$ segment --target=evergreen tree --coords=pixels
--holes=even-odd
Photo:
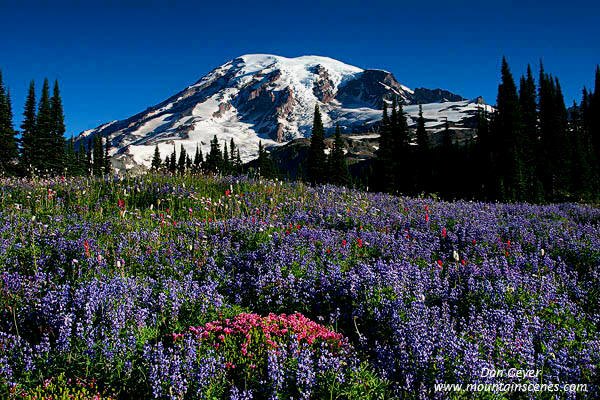
[[[493,122],[492,133],[494,144],[494,153],[495,168],[493,172],[496,182],[496,198],[507,200],[517,200],[523,198],[525,191],[525,181],[520,149],[522,131],[521,112],[515,83],[505,58],[502,59],[501,82],[498,88],[497,109]]]
[[[333,149],[329,158],[330,162],[329,177],[331,183],[338,185],[348,186],[350,182],[350,177],[347,164],[346,157],[344,153],[344,148],[339,126],[339,124],[336,126]]]
[[[13,119],[12,108],[9,91],[4,89],[1,72],[0,70],[0,172],[12,172],[13,168],[13,162],[18,155],[17,148],[17,142],[15,137],[16,133],[13,124]]]
[[[431,179],[431,159],[429,138],[425,126],[425,121],[422,110],[422,105],[419,103],[419,113],[417,121],[416,135],[417,145],[417,151],[416,159],[418,167],[417,168],[417,191],[426,191]]]
[[[198,144],[197,145],[196,151],[193,162],[194,166],[194,172],[198,173],[201,169],[201,166],[203,162],[203,156]]]
[[[151,169],[155,170],[153,171],[158,171],[161,167],[162,161],[158,145],[156,145],[153,157],[151,164]],[[169,161],[165,161],[166,164]]]
[[[234,159],[235,161],[235,157],[236,151],[235,153],[236,148],[233,137],[232,139],[231,137],[230,144],[230,157],[229,159],[233,167],[235,164]]]
[[[258,166],[260,175],[268,179],[277,178],[277,173],[275,167],[271,158],[269,154],[262,145],[262,141],[259,142]]]
[[[537,179],[538,172],[537,169],[538,161],[536,158],[538,154],[537,150],[539,145],[538,138],[537,116],[536,89],[534,80],[530,65],[527,66],[527,78],[521,76],[519,96],[519,101],[522,118],[522,139],[519,145],[522,154],[520,154],[523,168],[524,190],[522,199],[532,201],[539,201],[543,193],[538,193],[539,187]]]
[[[570,146],[567,131],[567,114],[561,90],[557,80],[545,72],[542,65],[540,71],[539,94],[540,151],[541,155],[538,166],[538,171],[543,187],[546,200],[554,201],[565,200],[568,194],[566,189],[569,185],[569,152]]]
[[[93,175],[92,153],[93,149],[93,143],[92,138],[89,138],[88,140],[86,156],[85,169],[85,173],[88,174]]]
[[[219,143],[216,134],[210,143],[210,151],[207,157],[206,162],[206,170],[213,172],[216,172],[220,170],[223,163],[223,159]]]
[[[180,153],[177,168],[177,172],[181,175],[185,174],[186,162],[186,157],[187,155],[184,147],[181,144],[180,149]]]
[[[379,146],[376,152],[376,157],[374,161],[374,177],[373,181],[375,185],[375,189],[380,191],[389,192],[392,190],[394,183],[393,147],[392,136],[392,123],[388,115],[386,102],[384,101],[382,121],[379,131],[380,131]],[[391,112],[395,114],[395,110]]]
[[[589,93],[589,95],[586,119],[593,148],[594,161],[597,173],[600,173],[600,66],[597,66],[596,70],[594,91]]]
[[[56,79],[53,90],[53,95],[50,100],[51,132],[50,136],[52,140],[51,144],[52,146],[51,156],[49,158],[49,167],[56,173],[62,173],[65,163],[63,157],[65,146],[64,134],[66,129],[65,127],[63,110],[58,83]]]
[[[191,156],[190,158],[189,154],[186,154],[186,171],[190,172],[193,164],[192,161]]]
[[[437,183],[438,190],[445,196],[449,197],[455,194],[456,190],[455,189],[456,182],[454,149],[453,142],[447,119],[446,119],[444,131],[442,133],[442,143],[440,148],[439,157],[440,162],[438,164],[439,181]]]
[[[311,138],[310,146],[307,163],[307,178],[309,183],[314,184],[324,183],[326,175],[326,163],[324,137],[325,133],[318,104],[315,104],[314,117]]]
[[[241,160],[239,148],[237,149],[236,160],[236,169],[237,173],[241,173],[242,171],[242,160]]]
[[[168,154],[165,158],[163,165],[163,167],[166,172],[170,171],[170,157]]]
[[[55,166],[55,156],[54,152],[56,148],[55,145],[56,141],[53,135],[54,125],[50,101],[48,80],[46,78],[43,85],[36,122],[36,151],[38,156],[36,167],[41,171],[45,171],[50,172],[54,170]]]
[[[473,190],[475,195],[482,199],[491,199],[495,194],[495,178],[493,174],[494,167],[493,158],[494,144],[491,137],[489,117],[486,110],[482,111],[478,109],[477,138],[475,145],[474,169],[473,173],[475,174],[474,180],[475,182]]]
[[[72,135],[70,139],[67,143],[64,156],[64,166],[66,169],[68,175],[73,176],[78,175],[77,157],[75,153],[74,139]]]
[[[409,149],[409,132],[406,117],[403,111],[402,101],[397,103],[398,111],[394,107],[392,111],[392,156],[394,175],[394,187],[400,191],[406,191],[410,189],[412,185],[411,181],[415,171],[411,167],[412,164]]]
[[[572,145],[570,159],[571,157],[571,175],[570,179],[571,185],[571,192],[575,195],[577,200],[591,200],[593,193],[593,182],[592,168],[590,161],[590,155],[588,142],[588,138],[584,127],[580,108],[574,103],[572,108],[569,131]]]
[[[229,174],[231,171],[231,167],[230,163],[228,147],[226,142],[224,143],[223,158],[223,164],[222,169],[224,174]]]
[[[168,170],[171,174],[175,174],[177,170],[177,161],[175,144],[173,144],[173,151],[169,160],[168,169]]]
[[[93,157],[92,164],[93,176],[101,176],[104,171],[104,151],[101,134],[96,134],[93,139],[93,144],[92,155]]]
[[[39,144],[37,140],[36,121],[36,111],[35,88],[34,81],[31,81],[29,87],[28,95],[26,101],[23,114],[23,120],[21,126],[21,142],[22,146],[20,163],[23,171],[30,171],[31,168],[36,168],[38,164],[38,158],[37,147]]]
[[[106,175],[110,175],[112,172],[112,168],[111,159],[109,155],[109,140],[107,136],[104,147],[103,166],[104,171],[102,172]]]

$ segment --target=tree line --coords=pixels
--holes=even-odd
[[[380,129],[379,146],[371,163],[369,172],[360,177],[362,187],[371,190],[412,195],[436,193],[445,198],[465,198],[485,200],[541,202],[572,201],[598,201],[600,193],[600,68],[596,68],[594,91],[584,88],[581,102],[567,109],[558,78],[547,73],[541,63],[537,86],[530,66],[521,78],[518,90],[505,58],[503,58],[495,110],[491,113],[479,108],[476,134],[461,145],[454,139],[447,121],[441,133],[441,145],[434,146],[426,128],[421,106],[415,130],[409,130],[402,103],[393,99],[390,113],[385,102]],[[324,151],[321,117],[316,107],[307,168],[307,178],[310,183],[340,182],[330,165],[343,165],[332,154],[328,168]]]
[[[23,176],[40,175],[82,175],[87,174],[102,175],[110,172],[110,159],[108,153],[109,146],[108,142],[104,145],[101,137],[97,136],[87,140],[87,150],[83,140],[76,150],[73,138],[66,142],[64,135],[66,130],[64,119],[64,114],[58,81],[54,82],[53,90],[51,96],[48,78],[43,83],[39,103],[36,101],[35,82],[31,80],[24,108],[20,132],[14,128],[12,106],[9,90],[4,87],[0,70],[0,173]]]
[[[242,173],[243,165],[240,155],[239,149],[231,138],[229,147],[225,143],[222,151],[216,134],[210,143],[210,152],[204,158],[201,148],[197,144],[194,157],[187,153],[183,145],[181,145],[178,154],[174,143],[173,147],[173,151],[162,160],[158,145],[156,145],[151,165],[152,171],[160,171],[164,173],[179,174],[194,173],[220,173],[226,175],[236,175]]]

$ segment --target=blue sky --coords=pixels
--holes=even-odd
[[[547,71],[559,77],[568,104],[580,99],[583,85],[592,86],[596,63],[600,63],[600,34],[597,24],[600,19],[600,6],[597,1],[519,1],[518,6],[489,1],[436,1],[392,2],[362,1],[327,2],[316,6],[317,2],[238,2],[234,1],[186,2],[171,1],[113,2],[91,7],[78,3],[44,2],[20,8],[8,5],[8,0],[0,0],[0,64],[5,84],[11,89],[16,125],[20,124],[28,83],[34,78],[38,94],[44,77],[59,79],[65,110],[68,136],[118,118],[125,118],[163,100],[196,81],[212,69],[239,55],[250,53],[269,53],[292,57],[311,54],[328,56],[359,67],[384,69],[392,72],[399,81],[409,87],[443,88],[470,98],[480,95],[491,104],[495,102],[502,54],[506,56],[516,80],[530,62],[537,73],[540,57]]]

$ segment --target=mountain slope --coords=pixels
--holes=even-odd
[[[422,89],[412,90],[400,84],[391,73],[380,70],[364,70],[327,57],[307,56],[292,58],[261,54],[253,54],[238,57],[215,69],[194,84],[159,104],[124,120],[111,122],[83,132],[76,139],[77,145],[98,134],[108,139],[115,164],[120,168],[131,168],[137,165],[148,166],[157,143],[163,158],[182,145],[193,155],[198,144],[204,154],[208,153],[210,140],[216,135],[221,143],[234,139],[244,161],[256,157],[259,140],[269,146],[276,146],[296,138],[309,137],[315,102],[321,106],[325,128],[332,128],[337,122],[345,132],[363,132],[371,130],[381,118],[381,110],[384,101],[389,103],[394,97],[405,103],[410,125],[416,119],[417,107],[410,104],[431,103],[424,106],[429,128],[441,125],[446,118],[457,123],[476,114],[478,104],[446,91]]]

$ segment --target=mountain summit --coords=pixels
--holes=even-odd
[[[298,138],[310,136],[315,103],[320,104],[325,128],[330,128],[337,124],[346,132],[367,132],[381,119],[381,111],[384,102],[390,103],[394,97],[403,103],[410,124],[416,120],[417,104],[422,104],[429,129],[439,125],[446,119],[456,122],[473,115],[477,108],[476,101],[468,101],[457,95],[441,89],[431,90],[422,88],[413,90],[399,83],[391,73],[381,70],[361,69],[330,58],[318,56],[305,56],[293,58],[262,54],[251,54],[236,58],[215,69],[194,84],[159,104],[124,120],[111,122],[83,132],[75,140],[79,144],[97,134],[108,139],[115,160],[121,160],[125,169],[137,165],[149,165],[157,143],[163,157],[182,145],[192,154],[198,144],[205,155],[209,151],[210,141],[215,134],[220,142],[234,140],[240,150],[242,159],[246,161],[256,157],[259,139],[268,145],[276,145]]]

